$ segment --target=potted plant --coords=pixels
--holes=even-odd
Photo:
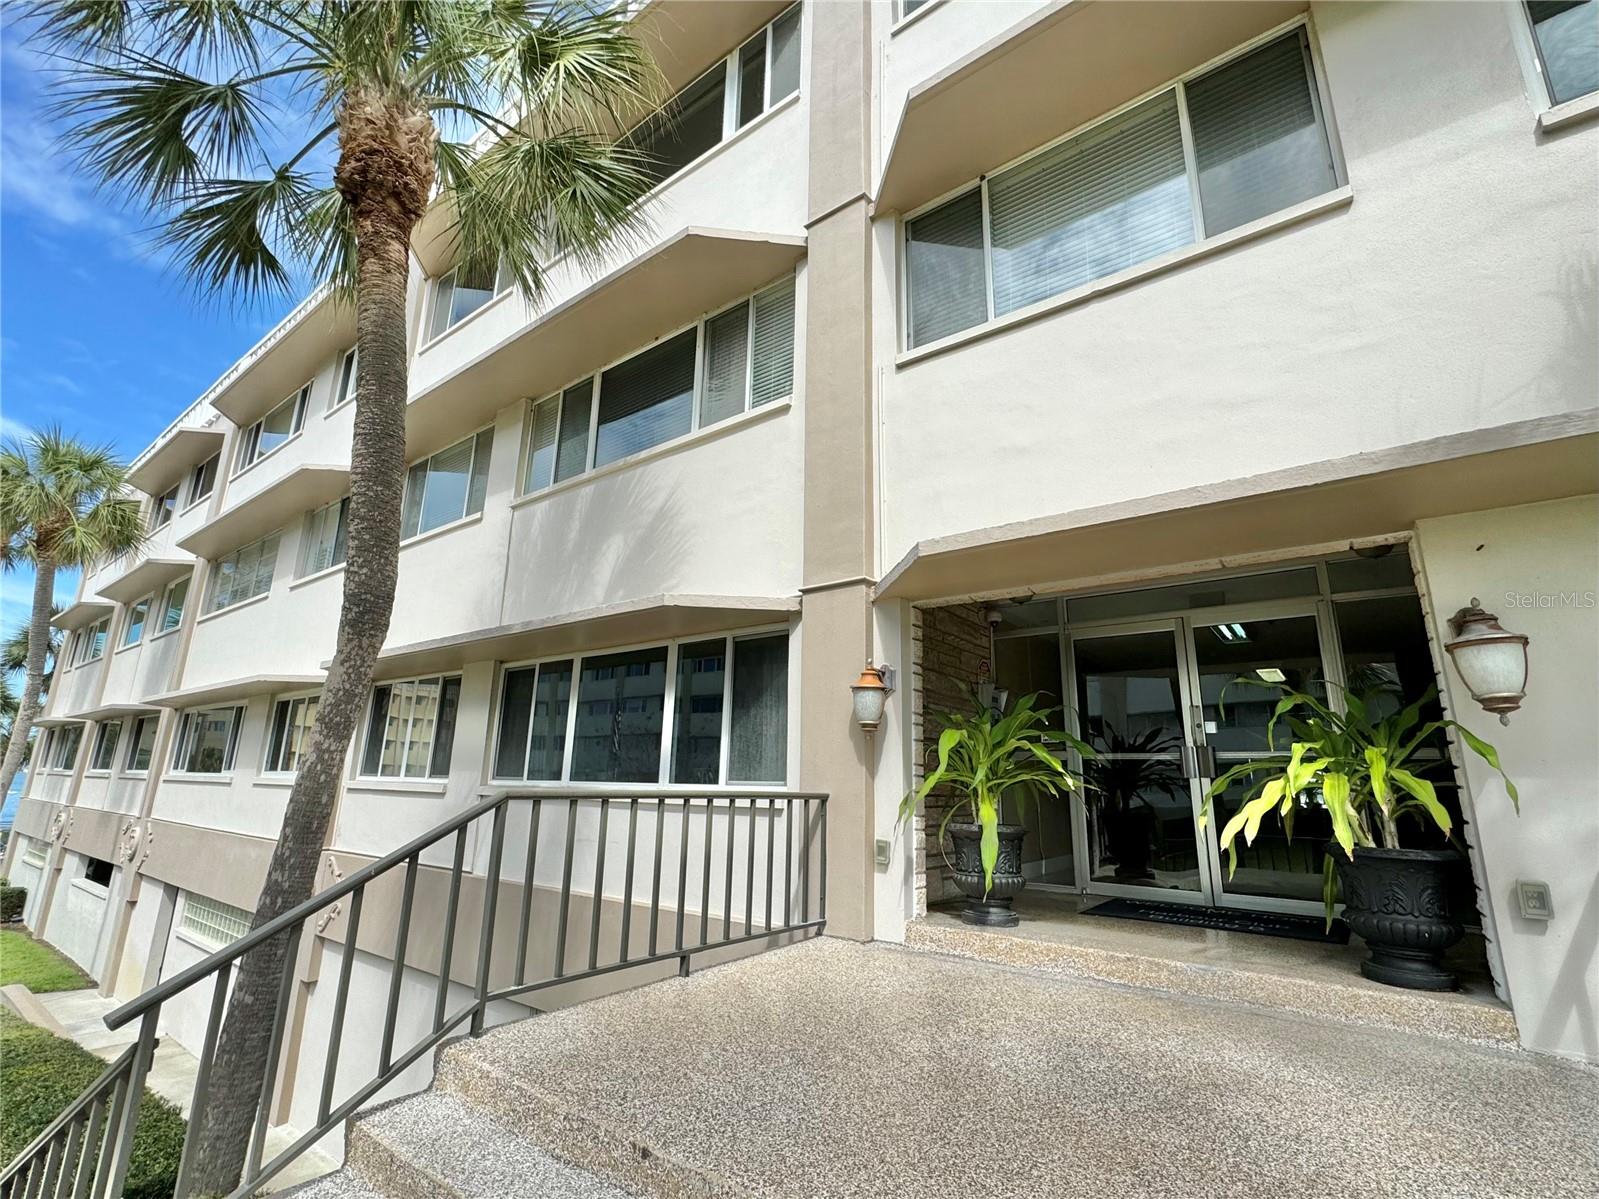
[[[1244,800],[1218,837],[1229,858],[1229,878],[1236,868],[1238,835],[1251,845],[1264,818],[1275,810],[1290,838],[1298,796],[1317,796],[1330,815],[1335,844],[1324,861],[1323,895],[1330,928],[1341,883],[1345,922],[1366,941],[1371,955],[1360,965],[1364,976],[1394,986],[1433,990],[1454,989],[1458,979],[1441,965],[1442,954],[1464,934],[1452,900],[1454,874],[1464,865],[1464,857],[1451,845],[1452,819],[1425,774],[1448,759],[1424,760],[1415,756],[1442,728],[1453,728],[1467,746],[1500,774],[1519,813],[1519,795],[1500,765],[1497,750],[1454,721],[1420,719],[1436,689],[1395,713],[1378,719],[1371,715],[1373,697],[1347,692],[1343,712],[1287,686],[1239,678],[1240,684],[1273,688],[1283,693],[1267,726],[1267,745],[1277,753],[1276,725],[1284,720],[1293,734],[1285,759],[1249,761],[1227,770],[1208,788],[1201,820],[1208,819],[1212,801],[1236,780],[1252,782]],[[1409,821],[1437,830],[1445,844],[1434,849],[1402,846],[1401,826]]]
[[[1048,727],[1049,717],[1061,709],[1036,707],[1038,693],[1018,699],[1009,713],[1000,716],[979,701],[971,715],[948,713],[938,718],[941,728],[936,750],[937,762],[919,788],[907,794],[900,804],[900,820],[908,820],[922,800],[936,787],[946,782],[955,790],[956,799],[940,823],[936,837],[941,848],[947,831],[955,853],[944,856],[959,889],[967,898],[960,919],[975,925],[1009,927],[1019,923],[1011,902],[1026,884],[1021,871],[1021,849],[1026,830],[1022,825],[1000,823],[1001,805],[1008,797],[1023,803],[1029,790],[1041,801],[1083,786],[1056,754],[1073,748],[1087,760],[1095,755],[1090,747],[1064,731]]]

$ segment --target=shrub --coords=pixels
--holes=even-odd
[[[27,896],[26,888],[12,886],[6,878],[0,878],[0,923],[9,923],[21,920]]]
[[[105,1062],[70,1041],[55,1036],[5,1012],[0,1012],[0,1092],[6,1099],[0,1106],[0,1161],[9,1162],[105,1070]],[[124,1199],[163,1199],[172,1195],[182,1152],[186,1124],[174,1106],[146,1090],[142,1103],[129,1172],[123,1192]]]

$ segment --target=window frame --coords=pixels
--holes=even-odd
[[[947,344],[953,344],[1010,321],[1025,319],[1084,287],[1097,286],[1097,279],[1030,303],[1002,315],[996,313],[993,273],[992,222],[989,194],[989,181],[1109,122],[1166,93],[1174,91],[1195,231],[1195,240],[1180,248],[1190,252],[1216,237],[1224,237],[1235,230],[1212,235],[1205,228],[1185,86],[1295,31],[1302,31],[1310,97],[1327,144],[1334,179],[1332,191],[1348,185],[1347,169],[1332,110],[1325,70],[1311,15],[1307,12],[1295,16],[1073,128],[898,216],[896,240],[898,287],[897,347],[900,354],[918,353]],[[975,191],[980,193],[986,318],[951,334],[918,344],[911,344],[909,246],[909,227],[916,219]],[[1144,262],[1125,269],[1137,270]],[[927,10],[928,4],[911,16]]]
[[[297,556],[295,582],[336,569],[344,565],[345,557],[341,556],[331,561],[328,565],[311,568],[309,561],[311,551],[316,542],[318,518],[332,508],[340,508],[336,522],[334,537],[334,552],[336,552],[340,539],[338,529],[344,527],[347,553],[348,506],[351,497],[347,495],[308,511],[304,516],[301,529],[299,550]]]
[[[70,773],[75,770],[82,747],[84,723],[71,723],[50,729],[50,744],[47,748],[46,771],[59,774]]]
[[[180,631],[188,608],[189,593],[192,589],[193,571],[166,584],[159,594],[160,618],[160,628],[148,636],[151,640]],[[184,587],[183,599],[178,608],[178,622],[169,627],[167,622],[172,610],[172,595],[180,586]]]
[[[473,454],[467,473],[467,487],[463,502],[463,509],[471,501],[471,480],[477,470],[477,439],[485,432],[489,432],[489,467],[493,465],[493,432],[496,424],[491,421],[438,449],[406,464],[406,480],[401,499],[401,549],[413,542],[451,528],[481,516],[488,503],[487,486],[485,490],[484,505],[474,512],[463,511],[462,515],[440,524],[424,529],[420,527],[420,514],[426,499],[427,480],[432,474],[431,469],[424,479],[422,498],[418,501],[419,525],[417,532],[408,534],[404,532],[405,516],[408,506],[411,473],[414,468],[456,448],[466,442],[472,442]]]
[[[485,781],[489,785],[613,791],[631,786],[645,792],[692,788],[698,793],[745,793],[789,790],[797,763],[796,686],[797,630],[792,621],[665,639],[658,638],[622,646],[605,647],[581,652],[555,653],[520,661],[499,663],[489,709],[490,730]],[[625,783],[571,780],[583,664],[585,660],[662,648],[667,649],[663,717],[656,782],[650,783]],[[729,780],[733,714],[734,646],[737,641],[765,639],[782,635],[787,653],[785,780],[774,782],[749,782]],[[560,778],[552,780],[528,780],[524,777],[498,776],[494,772],[498,761],[507,675],[511,672],[570,660],[572,673]],[[681,647],[718,640],[724,641],[723,700],[717,782],[712,784],[679,784],[672,781],[675,736],[677,679]],[[524,743],[521,759],[525,768],[528,746]]]
[[[756,297],[786,285],[795,292],[792,335],[793,356],[788,393],[763,402],[759,408],[776,410],[797,396],[800,358],[800,311],[798,266],[752,291],[666,333],[648,343],[546,393],[523,402],[515,499],[520,499],[574,483],[598,471],[618,468],[699,432],[739,420],[757,410],[753,403],[755,360],[754,348]],[[595,465],[604,374],[686,333],[695,330],[694,379],[689,430],[602,465]],[[552,458],[549,482],[530,486],[527,478],[532,458],[536,413],[543,404],[555,404],[555,425],[558,438],[566,393],[586,382],[591,385],[589,423],[583,468],[566,479],[553,478],[558,462]],[[708,379],[706,370],[707,330],[711,323],[742,305],[747,305],[743,399],[740,410],[706,424],[701,421]]]
[[[285,767],[274,762],[274,748],[285,749],[288,743],[286,738],[283,746],[274,746],[279,709],[286,705],[289,707],[288,719],[292,721],[294,717],[294,706],[313,702],[320,706],[321,690],[306,690],[274,696],[268,711],[266,735],[263,740],[261,774],[266,777],[293,778],[298,775],[299,761],[292,767]],[[314,727],[315,717],[313,713],[310,727]]]
[[[86,773],[109,776],[115,768],[121,735],[124,730],[125,720],[109,720],[100,722],[97,726]],[[110,758],[104,765],[99,764],[102,757]],[[108,745],[108,732],[115,730],[110,736]]]
[[[161,493],[153,497],[148,526],[152,533],[170,525],[177,513],[180,483],[175,483]]]
[[[298,438],[303,431],[313,380],[309,380],[296,389],[242,431],[232,476],[236,478],[262,461],[276,453]],[[260,433],[266,421],[290,404],[294,405],[290,431],[281,443],[263,452],[259,450]]]
[[[1542,99],[1541,112],[1547,112],[1555,108],[1566,112],[1566,105],[1582,106],[1599,102],[1599,87],[1563,101],[1556,97],[1548,62],[1527,0],[1514,0],[1514,5],[1519,11],[1517,18],[1519,42],[1524,56],[1526,72],[1536,78],[1536,86]]]
[[[362,734],[354,755],[354,779],[360,783],[386,786],[447,783],[453,766],[453,739],[459,728],[464,689],[464,671],[445,671],[434,674],[391,679],[375,680],[369,688],[365,712],[360,728]],[[454,679],[457,684],[455,726],[452,730],[450,764],[442,774],[431,773],[438,741],[435,715],[435,731],[427,750],[428,772],[421,775],[405,775],[404,764],[410,754],[411,736],[416,717],[414,703],[407,719],[406,730],[401,742],[402,747],[400,773],[393,775],[365,773],[366,750],[373,732],[372,721],[376,709],[375,700],[378,688],[389,688],[392,700],[393,687],[437,681],[442,699],[445,682]],[[381,772],[381,753],[379,767]]]
[[[221,468],[221,452],[219,451],[191,468],[185,484],[185,497],[182,511],[186,512],[202,501],[208,498],[214,493],[217,478]],[[207,467],[213,467],[207,482],[205,472]],[[203,492],[197,490],[203,482],[206,488]]]
[[[104,659],[111,632],[112,617],[107,616],[89,624],[76,631],[76,639],[74,645],[73,667],[85,666]],[[95,632],[98,628],[104,634],[99,641],[97,651]]]
[[[237,765],[237,753],[242,727],[248,712],[248,705],[240,703],[188,708],[180,710],[169,757],[169,773],[186,778],[217,779],[231,777]],[[190,769],[188,761],[192,746],[188,744],[197,716],[204,713],[230,710],[233,714],[221,769],[217,771],[197,771]],[[179,766],[180,758],[184,764]]]
[[[153,713],[137,716],[133,720],[129,738],[126,744],[122,759],[121,773],[127,777],[142,777],[147,776],[157,757],[156,751],[159,734],[159,716]],[[143,767],[135,765],[134,761],[141,743],[141,731],[147,721],[152,729],[149,761]]]
[[[213,567],[207,585],[203,615],[208,617],[236,608],[243,604],[270,595],[279,578],[277,559],[282,550],[283,529],[279,528],[212,560]],[[223,576],[220,567],[223,562],[242,553],[246,550],[275,539],[278,543],[274,550],[274,563],[272,576],[265,589],[239,599],[234,599],[219,608],[213,606],[219,584]]]
[[[136,647],[146,639],[156,596],[152,593],[141,597],[127,606],[123,619],[123,633],[117,651]],[[136,624],[133,616],[143,607],[143,615]]]
[[[330,416],[354,401],[359,375],[358,345],[353,345],[339,357],[333,381],[333,387],[329,405],[324,414]]]
[[[460,262],[455,264],[445,271],[428,279],[423,328],[424,338],[420,349],[425,350],[494,305],[500,298],[511,290],[511,279],[502,262],[496,262],[493,293],[476,308],[434,332],[441,295],[446,283],[450,284],[453,304],[454,280],[461,268]]]

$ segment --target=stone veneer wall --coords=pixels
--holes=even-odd
[[[970,708],[972,687],[992,676],[992,640],[982,605],[967,604],[912,609],[914,708],[912,715],[912,734],[917,753],[912,775],[914,786],[919,787],[935,757],[940,726],[935,717],[940,712]],[[939,846],[928,844],[928,831],[937,829],[950,805],[950,793],[942,786],[929,795],[914,825],[916,915],[924,915],[928,904],[959,894],[945,875],[944,856]]]

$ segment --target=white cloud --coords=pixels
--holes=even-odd
[[[0,437],[8,439],[26,439],[33,431],[29,426],[20,421],[0,413]]]

